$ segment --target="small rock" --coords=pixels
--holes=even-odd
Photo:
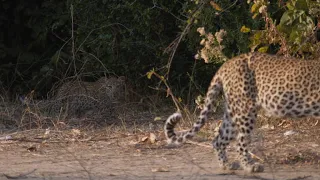
[[[290,131],[286,131],[284,134],[284,136],[288,136],[298,133],[292,130],[288,130]]]
[[[319,147],[319,145],[314,143],[310,145],[313,147]]]
[[[5,140],[12,140],[13,138],[9,135],[1,137],[0,136],[0,141]]]

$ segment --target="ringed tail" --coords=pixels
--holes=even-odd
[[[168,117],[168,118],[165,123],[164,128],[165,135],[167,139],[167,143],[170,144],[174,144],[178,145],[184,143],[187,139],[191,139],[205,124],[208,118],[208,114],[212,109],[214,102],[220,94],[222,91],[222,84],[218,77],[219,76],[215,76],[210,85],[207,92],[205,100],[205,105],[201,111],[197,121],[193,124],[193,126],[189,131],[185,131],[180,133],[177,135],[174,129],[176,125],[182,118],[182,117],[181,113],[175,113]]]

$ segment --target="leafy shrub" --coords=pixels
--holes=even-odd
[[[145,74],[151,67],[161,67],[166,60],[162,52],[169,44],[179,30],[178,24],[181,17],[180,11],[183,3],[176,0],[170,2],[163,0],[152,1],[146,0],[141,1],[113,0],[102,0],[96,1],[84,0],[70,0],[66,1],[48,0],[39,0],[35,2],[17,1],[5,1],[0,8],[2,20],[0,22],[0,44],[1,58],[4,59],[0,64],[1,73],[0,78],[4,86],[16,93],[25,93],[33,89],[41,96],[45,96],[55,83],[70,78],[77,78],[92,81],[103,75],[123,75],[129,78],[133,83],[145,84]]]

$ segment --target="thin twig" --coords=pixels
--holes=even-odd
[[[75,56],[75,45],[74,30],[74,17],[73,10],[73,6],[72,3],[70,9],[71,13],[70,11],[71,19],[71,29],[72,27],[71,31],[72,47],[72,58],[74,66],[74,70],[76,71],[77,67],[76,69]]]
[[[174,96],[169,85],[166,81],[167,80],[155,72],[153,72],[153,76],[154,75],[158,78],[164,83],[167,88],[167,93],[172,99],[176,107],[178,112],[182,111],[181,110],[178,99]]]
[[[181,33],[179,37],[174,40],[173,43],[170,44],[170,49],[166,48],[165,52],[167,52],[170,50],[172,51],[169,57],[169,59],[167,65],[167,71],[165,75],[164,74],[165,79],[168,79],[172,63],[174,57],[176,52],[179,45],[182,40],[188,33],[196,17],[195,14],[199,11],[201,11],[205,4],[206,4],[207,0],[204,0],[200,2],[198,7],[191,13],[191,16],[189,20],[188,20],[189,22]]]

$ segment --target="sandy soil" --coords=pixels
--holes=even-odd
[[[38,138],[45,130],[38,130],[34,132],[23,132],[12,136],[14,140],[0,140],[0,179],[115,179],[123,179],[127,180],[134,179],[195,179],[204,180],[208,179],[223,180],[248,179],[269,180],[273,179],[286,180],[320,180],[320,137],[319,126],[309,127],[300,126],[296,131],[294,126],[290,125],[283,128],[264,127],[256,131],[253,140],[253,152],[264,161],[265,169],[264,173],[248,174],[240,170],[236,171],[223,171],[218,168],[216,155],[210,147],[210,140],[205,138],[195,139],[196,143],[189,143],[177,148],[168,148],[165,144],[162,131],[152,131],[158,139],[156,143],[150,143],[149,132],[131,133],[118,132],[111,135],[110,131],[104,136],[99,133],[99,138],[93,134],[82,136],[76,131],[76,137],[61,138],[52,133],[45,138]],[[234,148],[230,147],[227,151],[234,152]],[[284,133],[295,132],[290,135]],[[235,154],[231,153],[231,160]],[[71,132],[62,132],[69,135]]]

